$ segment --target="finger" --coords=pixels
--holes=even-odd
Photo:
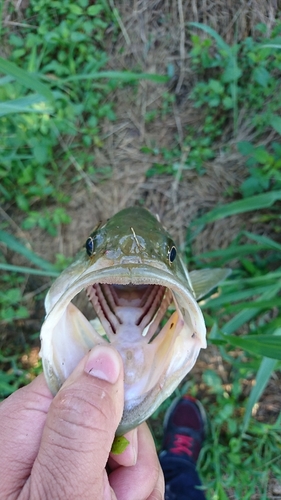
[[[147,500],[154,490],[158,482],[161,469],[157,455],[154,442],[150,432],[146,424],[142,424],[138,429],[138,455],[136,465],[129,467],[120,467],[113,471],[109,477],[110,483],[115,493],[118,500]]]
[[[30,474],[33,464],[38,452],[47,413],[53,398],[48,388],[43,373],[27,386],[17,391],[0,404],[0,441],[1,445],[0,464],[0,474],[1,494],[4,498],[8,498],[13,493],[17,496],[23,485]]]
[[[123,369],[121,357],[113,347],[99,345],[90,352],[86,359],[82,360],[53,400],[47,418],[38,455],[34,465],[29,483],[25,488],[37,488],[39,492],[38,498],[61,500],[65,498],[69,500],[80,498],[84,500],[96,498],[104,499],[104,469],[107,461],[117,427],[121,419],[124,399],[123,390]]]
[[[162,470],[160,466],[159,474],[155,487],[153,491],[147,500],[162,500],[164,499],[165,489],[165,484],[163,471]]]

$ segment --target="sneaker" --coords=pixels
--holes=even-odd
[[[175,400],[167,411],[164,421],[163,452],[168,452],[180,457],[187,457],[195,462],[197,461],[202,445],[205,436],[207,420],[205,411],[201,403],[197,400],[189,395],[185,395],[185,396],[177,398]]]

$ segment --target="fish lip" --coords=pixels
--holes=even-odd
[[[96,283],[119,284],[133,284],[137,285],[146,284],[157,284],[168,287],[172,290],[184,295],[192,304],[196,309],[200,310],[192,292],[186,284],[173,274],[163,269],[147,264],[122,264],[91,270],[91,268],[82,272],[76,280],[72,282],[56,301],[56,303],[47,312],[46,320],[50,314],[57,314],[61,310],[63,305],[67,300],[68,304],[78,293],[91,284]]]
[[[47,313],[45,320],[42,326],[40,338],[42,340],[46,322],[51,319],[51,323],[57,323],[64,313],[67,306],[75,296],[90,285],[96,283],[119,284],[141,284],[157,284],[168,287],[173,294],[175,301],[175,294],[177,294],[176,301],[180,308],[188,311],[188,314],[193,314],[197,317],[199,324],[197,324],[198,330],[204,329],[204,333],[198,337],[202,348],[207,348],[206,337],[206,331],[205,324],[202,312],[189,286],[171,272],[162,269],[148,264],[134,264],[120,265],[120,264],[97,269],[87,269],[82,272],[76,280],[72,282],[56,301],[53,307],[47,307],[48,297],[48,293],[45,300],[45,305]],[[184,297],[184,303],[179,304],[178,299]],[[52,287],[49,292],[52,291]]]

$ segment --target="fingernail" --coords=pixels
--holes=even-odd
[[[114,385],[117,381],[120,373],[121,367],[120,359],[117,353],[112,347],[99,345],[92,349],[89,354],[87,360],[85,364],[84,371],[92,376],[108,382]]]

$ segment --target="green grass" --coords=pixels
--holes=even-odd
[[[188,55],[195,80],[195,84],[189,95],[190,106],[198,110],[202,117],[198,134],[198,125],[185,127],[181,145],[178,137],[175,137],[176,146],[170,149],[160,148],[155,144],[151,147],[145,146],[144,151],[162,158],[147,171],[148,177],[165,173],[177,176],[180,163],[181,171],[194,169],[199,175],[204,175],[206,161],[212,160],[220,153],[227,154],[233,147],[244,156],[249,170],[248,177],[241,183],[240,192],[245,198],[271,189],[273,183],[276,189],[280,189],[281,183],[280,167],[281,159],[280,135],[281,131],[280,104],[281,48],[280,39],[281,25],[278,21],[270,35],[266,35],[267,27],[261,24],[256,26],[253,35],[232,46],[228,45],[218,33],[208,26],[197,23],[188,23],[191,36],[192,48]],[[162,108],[167,114],[171,110],[176,97],[166,92],[163,96]],[[157,119],[164,111],[150,110],[147,120]],[[268,143],[267,138],[274,130],[277,134],[276,139]],[[242,127],[244,136],[255,137],[251,140],[242,140],[239,133]],[[172,68],[172,76],[176,69]]]
[[[0,185],[0,199],[2,203],[15,204],[26,216],[22,224],[23,230],[38,226],[55,236],[58,225],[70,222],[65,207],[70,198],[63,188],[65,184],[73,184],[82,179],[89,183],[99,181],[111,175],[111,168],[104,167],[102,171],[95,169],[93,149],[103,147],[100,129],[101,120],[115,121],[114,102],[109,96],[111,92],[120,86],[144,79],[162,83],[168,79],[164,76],[126,71],[104,71],[108,58],[104,48],[108,28],[112,31],[111,37],[118,33],[113,13],[105,0],[100,0],[93,5],[87,0],[79,0],[76,4],[66,0],[51,2],[31,0],[25,12],[26,24],[14,32],[3,27],[1,41],[9,55],[9,61],[0,57],[0,73],[4,74],[0,80],[0,146],[1,150]],[[50,203],[55,203],[56,208],[50,210]],[[41,209],[37,210],[38,201]]]
[[[241,265],[236,266],[230,279],[220,285],[219,293],[209,297],[201,302],[208,330],[208,344],[217,346],[220,366],[224,368],[224,379],[220,377],[220,372],[207,366],[200,380],[190,374],[182,387],[176,393],[180,395],[187,391],[200,398],[206,410],[209,424],[207,436],[200,456],[199,469],[210,500],[228,499],[231,491],[236,499],[250,499],[256,493],[261,498],[267,499],[267,488],[270,478],[274,477],[281,481],[280,467],[281,463],[281,441],[280,434],[281,412],[275,421],[265,422],[257,421],[253,415],[273,373],[280,373],[281,363],[281,291],[280,244],[268,237],[241,231],[240,237],[227,248],[199,255],[192,255],[193,232],[189,233],[189,243],[187,255],[190,266],[198,268],[223,266],[230,267],[235,258]],[[256,209],[254,203],[248,205],[242,200],[221,206],[195,221],[193,227],[202,230],[205,225],[219,218],[240,212],[242,202],[245,211]],[[159,448],[162,440],[162,421],[166,410],[173,398],[169,398],[152,418],[152,425]],[[255,242],[255,246],[244,243],[246,237]],[[245,391],[245,387],[253,386],[250,391]]]
[[[200,459],[200,470],[210,500],[221,500],[225,498],[250,499],[257,489],[261,498],[267,499],[267,484],[271,475],[281,481],[280,468],[281,449],[280,418],[274,422],[260,422],[253,415],[272,375],[280,372],[281,341],[280,291],[281,287],[280,246],[277,239],[280,232],[281,158],[280,78],[281,74],[280,23],[267,35],[263,25],[258,25],[252,36],[230,47],[211,27],[194,23],[189,26],[192,48],[189,55],[195,83],[190,95],[190,105],[200,111],[201,121],[199,132],[191,127],[184,131],[183,144],[168,148],[147,145],[143,151],[161,158],[147,172],[148,178],[154,175],[177,175],[185,169],[193,169],[200,175],[204,175],[206,162],[214,160],[220,147],[225,155],[232,149],[245,160],[248,176],[234,194],[233,201],[217,207],[193,221],[186,239],[186,259],[190,268],[218,267],[235,267],[231,279],[221,285],[218,296],[206,298],[201,304],[208,328],[208,343],[216,346],[219,358],[227,376],[227,383],[214,368],[207,367],[200,380],[190,377],[174,394],[180,395],[188,391],[201,397],[209,418],[209,431]],[[128,71],[106,72],[108,57],[104,43],[109,27],[113,38],[119,33],[116,18],[105,0],[99,0],[92,6],[88,0],[49,2],[31,0],[25,12],[26,24],[13,31],[2,28],[1,42],[10,60],[0,59],[0,145],[2,152],[0,171],[0,191],[1,203],[12,217],[14,212],[22,215],[21,239],[13,237],[7,222],[1,225],[0,267],[1,271],[0,322],[7,332],[0,339],[0,397],[5,397],[37,375],[41,367],[24,361],[22,352],[30,353],[38,344],[38,329],[31,334],[24,329],[26,319],[30,317],[30,299],[34,308],[41,307],[46,288],[69,262],[63,255],[57,255],[54,263],[47,262],[33,252],[24,237],[26,231],[37,226],[54,236],[59,226],[68,223],[67,205],[69,198],[64,186],[73,186],[77,181],[98,183],[111,176],[111,166],[99,171],[94,167],[94,149],[104,147],[100,129],[103,120],[115,121],[115,111],[111,93],[124,85],[136,85],[141,78],[151,79],[160,85],[167,80],[166,75],[150,75]],[[252,213],[265,228],[270,227],[272,237],[242,231],[228,248],[197,255],[193,253],[193,240],[207,225],[239,213]],[[147,123],[171,114],[175,96],[163,89],[160,109],[150,109],[145,118]],[[158,448],[161,441],[163,415],[173,398],[169,398],[157,411],[151,420]],[[246,132],[251,131],[251,139],[242,141],[239,137],[239,128],[243,122],[243,116],[247,116]],[[10,254],[26,259],[24,265],[10,264]],[[271,133],[274,140],[266,140]]]

